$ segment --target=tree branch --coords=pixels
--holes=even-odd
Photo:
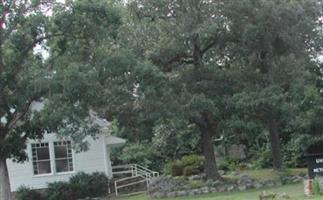
[[[201,50],[201,51],[202,56],[204,54],[210,49],[215,46],[218,42],[218,40],[214,39],[216,40],[212,41]]]
[[[33,102],[41,97],[34,97],[30,99],[20,111],[17,110],[14,114],[13,118],[8,122],[6,127],[8,131],[9,130],[10,130],[16,127],[18,121],[24,117],[27,113],[29,110],[32,103]]]
[[[182,53],[178,53],[173,57],[167,61],[165,62],[159,61],[159,63],[163,66],[165,71],[168,72],[170,72],[172,70],[171,66],[176,63],[183,64],[192,64],[193,62],[193,56],[189,55],[185,53],[181,52]]]

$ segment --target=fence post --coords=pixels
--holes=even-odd
[[[147,190],[149,189],[149,176],[146,172],[146,178]]]
[[[114,184],[115,188],[115,192],[116,196],[118,196],[118,192],[117,183],[115,180]]]
[[[135,176],[138,176],[138,171],[137,166],[138,165],[134,164],[135,172]]]

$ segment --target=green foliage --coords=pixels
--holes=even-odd
[[[26,161],[25,146],[27,139],[40,139],[45,132],[56,132],[63,137],[71,137],[76,143],[82,141],[86,135],[96,136],[97,128],[89,125],[88,112],[91,108],[107,119],[115,119],[112,132],[127,138],[130,144],[122,149],[119,161],[126,163],[141,163],[156,170],[167,160],[177,159],[185,155],[201,152],[201,141],[210,145],[213,137],[223,135],[227,138],[232,135],[237,142],[247,144],[255,167],[268,167],[271,158],[268,141],[264,140],[253,146],[256,136],[265,134],[274,120],[280,136],[273,142],[286,144],[286,161],[289,166],[298,165],[302,149],[298,149],[301,140],[293,134],[322,134],[322,98],[315,81],[322,79],[320,69],[314,59],[323,47],[319,21],[322,5],[319,0],[295,0],[291,1],[277,0],[228,0],[221,3],[214,1],[133,0],[123,7],[125,12],[119,14],[112,1],[96,0],[68,1],[64,4],[38,1],[11,6],[5,1],[8,11],[5,17],[5,26],[0,26],[0,136],[0,157]],[[45,108],[40,112],[31,110],[31,104],[36,101],[45,101]],[[173,174],[184,174],[183,170],[194,172],[193,167],[187,167],[181,159],[181,164],[173,164],[181,170]],[[48,59],[33,51],[36,45],[48,49]],[[213,154],[209,153],[205,164],[211,164]],[[49,17],[43,11],[45,7],[53,11]],[[200,140],[206,133],[211,136],[211,140]],[[227,168],[232,168],[232,163],[225,164]],[[317,72],[313,79],[312,71]]]
[[[190,155],[186,156],[183,156],[181,159],[177,160],[171,161],[166,164],[165,171],[166,174],[170,174],[173,176],[192,176],[190,175],[200,174],[204,169],[204,164],[205,160],[204,157],[197,155]]]
[[[26,139],[40,139],[45,132],[55,132],[63,136],[70,136],[76,143],[81,141],[87,135],[95,135],[96,129],[87,122],[90,103],[93,106],[93,101],[98,95],[95,91],[98,87],[97,75],[93,69],[87,68],[89,57],[94,58],[94,49],[105,41],[110,40],[114,37],[114,33],[120,25],[121,19],[114,7],[105,1],[70,1],[63,3],[38,1],[38,3],[28,2],[11,7],[9,2],[6,8],[5,27],[1,25],[1,37],[0,86],[0,118],[5,119],[0,122],[0,129],[3,136],[0,140],[0,156],[4,158],[12,158],[18,161],[23,161],[27,158],[24,152]],[[30,109],[35,101],[42,101],[45,105],[42,111]],[[44,13],[44,6],[53,12],[51,16]],[[36,46],[41,47],[46,57],[37,51]]]
[[[309,79],[309,66],[318,66],[309,59],[317,55],[317,47],[322,44],[322,39],[319,33],[315,30],[318,26],[317,21],[320,15],[319,7],[321,6],[319,1],[305,1],[301,0],[289,1],[256,1],[244,0],[237,2],[233,0],[223,4],[225,14],[231,22],[232,33],[234,38],[240,40],[233,48],[235,52],[239,52],[238,61],[242,66],[244,72],[240,78],[244,77],[242,84],[244,85],[242,90],[234,95],[233,100],[235,107],[243,118],[247,117],[251,120],[257,121],[263,124],[264,128],[269,130],[269,134],[273,136],[271,142],[275,148],[273,150],[273,163],[276,168],[281,168],[282,153],[281,144],[281,140],[284,134],[293,134],[297,128],[288,131],[284,130],[289,121],[292,121],[295,116],[299,115],[298,109],[302,107],[301,102],[306,99],[294,99],[294,93],[293,89],[297,84],[303,87],[297,92],[301,93],[306,89],[306,84],[314,85],[313,79]],[[304,38],[305,35],[313,39],[314,43],[308,44],[308,39]],[[301,12],[305,17],[301,21],[298,16]],[[246,17],[254,20],[245,20]],[[234,53],[234,58],[238,55]]]
[[[211,137],[217,133],[217,128],[215,128],[226,111],[225,107],[226,97],[231,95],[232,91],[232,86],[236,79],[228,77],[231,72],[219,69],[217,64],[218,60],[217,54],[222,54],[222,49],[220,43],[222,36],[226,35],[225,18],[220,13],[220,4],[213,1],[160,1],[136,0],[129,4],[130,12],[130,16],[133,20],[127,33],[128,37],[137,39],[126,43],[126,47],[132,47],[134,53],[144,59],[147,59],[158,67],[166,76],[168,84],[165,86],[171,90],[166,96],[167,101],[163,102],[164,107],[168,112],[169,116],[161,115],[160,119],[181,121],[185,124],[193,124],[197,129],[196,133],[200,139],[203,134],[200,130],[205,130]],[[213,154],[205,154],[205,160],[212,169],[206,172],[207,176],[212,179],[216,178],[214,173],[210,172],[216,170],[214,166],[211,162]],[[206,143],[210,146],[211,140],[200,140]],[[195,148],[202,147],[199,143]],[[185,126],[181,130],[188,130]],[[141,48],[139,44],[144,44]],[[204,152],[199,149],[199,152]],[[206,131],[205,126],[208,127]]]
[[[172,161],[166,164],[166,168],[165,170],[166,174],[171,174],[173,176],[182,176],[183,174],[183,167],[184,169],[183,163],[179,160],[174,160],[176,161]]]
[[[291,1],[275,0],[243,0],[239,1],[233,0],[224,1],[220,3],[212,1],[174,1],[168,0],[162,1],[134,0],[128,6],[129,12],[126,19],[127,23],[122,31],[123,37],[128,38],[121,44],[133,50],[134,54],[143,60],[147,59],[160,68],[165,73],[170,84],[165,85],[174,92],[169,93],[166,109],[173,111],[172,117],[193,125],[198,128],[195,133],[199,134],[205,124],[209,127],[211,134],[217,137],[221,134],[228,137],[231,133],[235,141],[244,143],[248,148],[252,148],[253,139],[271,129],[273,124],[277,125],[276,138],[272,143],[278,144],[274,152],[282,152],[279,143],[284,143],[290,135],[296,132],[297,128],[287,125],[296,116],[300,114],[298,110],[303,98],[297,99],[293,98],[292,89],[295,84],[304,85],[314,85],[312,81],[308,79],[308,66],[314,66],[310,58],[316,57],[322,43],[318,21],[321,5],[318,0],[309,1],[299,0]],[[178,150],[182,151],[187,144],[192,145],[184,136],[185,144],[175,145],[178,140],[177,136],[182,134],[181,130],[188,130],[185,126],[175,127],[166,120],[166,124],[146,123],[147,127],[153,126],[155,130],[154,141],[165,149],[166,159],[181,156]],[[276,160],[280,166],[281,155],[277,153],[273,157],[267,149],[260,149],[261,154],[254,151],[250,155],[256,160],[263,155],[264,159],[254,164],[258,167],[269,167],[268,160]],[[319,120],[310,120],[307,128],[314,125],[319,133]],[[268,145],[266,141],[260,141],[261,145]],[[299,122],[309,117],[304,115]],[[167,142],[173,137],[174,142]],[[316,110],[321,106],[315,106]],[[196,144],[196,148],[201,144]]]
[[[50,200],[66,200],[75,199],[78,197],[76,189],[78,189],[71,184],[67,182],[54,182],[48,184],[47,195],[47,199]]]
[[[35,190],[32,190],[34,189],[28,187],[22,186],[23,187],[19,187],[17,191],[15,193],[15,199],[18,200],[45,200],[45,199],[40,193]]]
[[[313,184],[312,188],[313,187],[314,194],[317,196],[320,196],[321,194],[320,182],[320,178],[315,178],[313,181],[312,185]]]
[[[200,137],[197,133],[198,132],[197,127],[193,124],[186,123],[185,121],[173,120],[163,120],[157,122],[153,129],[153,133],[154,135],[152,139],[152,144],[153,148],[158,149],[163,149],[162,157],[166,160],[173,159],[177,159],[190,154],[199,153],[200,149],[198,148]]]
[[[195,180],[191,181],[188,181],[187,184],[189,185],[185,186],[189,188],[189,189],[193,189],[205,187],[207,183],[205,181],[201,180]]]
[[[199,169],[194,166],[189,165],[189,166],[184,167],[183,172],[183,176],[189,177],[190,176],[200,174],[201,172]]]
[[[47,197],[50,200],[66,200],[83,198],[90,197],[99,197],[107,195],[108,191],[108,186],[109,182],[108,179],[104,173],[95,172],[91,174],[87,174],[82,172],[77,174],[70,178],[69,182],[56,182],[48,184]]]
[[[272,155],[271,150],[268,143],[266,144],[260,148],[255,149],[251,149],[253,157],[251,159],[251,167],[255,169],[257,169],[270,168],[272,163]]]
[[[218,161],[217,165],[218,163],[218,169],[220,170],[229,171],[230,170],[230,166],[228,162],[226,162],[225,158],[224,160]]]
[[[226,158],[218,162],[218,169],[226,171],[235,171],[239,169],[241,169],[242,163],[243,162],[239,159],[233,158]]]
[[[87,174],[83,172],[80,172],[70,178],[69,183],[77,188],[78,188],[78,196],[83,197],[98,197],[103,196],[107,194],[108,190],[109,181],[107,176],[103,173],[97,172],[95,172],[91,174]]]
[[[193,155],[183,156],[181,160],[181,161],[185,167],[188,166],[192,166],[198,168],[196,169],[200,169],[203,168],[204,162],[205,160],[203,156],[195,155],[195,154]]]
[[[118,159],[120,163],[120,164],[139,163],[144,166],[150,168],[155,169],[159,169],[159,167],[152,164],[157,164],[158,154],[156,150],[152,148],[152,146],[147,142],[137,142],[135,143],[128,143],[122,148],[120,153],[114,156],[118,156],[112,160],[114,160]],[[120,151],[120,149],[119,149],[115,151]],[[151,162],[155,161],[155,163]]]
[[[292,137],[284,147],[284,158],[286,166],[291,167],[304,167],[305,165],[303,157],[308,147],[318,141],[322,140],[322,138],[316,137],[309,135],[301,134],[303,135],[294,134]]]

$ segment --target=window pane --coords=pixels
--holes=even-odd
[[[67,156],[67,150],[66,146],[56,146],[54,147],[55,149],[55,158],[66,158]]]
[[[56,163],[56,172],[63,172],[70,171],[68,168],[68,161],[67,159],[65,160],[57,160]]]
[[[49,155],[49,148],[47,147],[40,147],[42,148],[38,148],[37,151],[37,160],[48,160],[50,158]]]
[[[35,175],[42,174],[46,174],[51,173],[50,155],[49,152],[49,144],[47,143],[38,143],[30,145],[32,146],[32,157],[33,171]]]
[[[64,172],[73,171],[73,164],[72,153],[71,142],[69,141],[56,141],[58,142],[54,142],[54,150],[55,158],[56,172]]]
[[[38,174],[46,174],[51,173],[50,161],[39,161],[38,164]]]

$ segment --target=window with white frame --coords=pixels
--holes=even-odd
[[[51,173],[51,163],[50,158],[49,143],[38,143],[36,144],[32,144],[32,153],[33,167],[34,175],[44,174],[48,174]]]
[[[37,143],[31,144],[34,175],[51,174],[53,169],[55,173],[68,172],[73,171],[73,159],[71,141],[55,141],[57,142],[50,143],[46,142],[42,143]]]
[[[71,142],[69,141],[61,141],[59,142],[54,142],[55,161],[56,171],[57,172],[66,172],[73,171],[73,162],[72,153]]]

